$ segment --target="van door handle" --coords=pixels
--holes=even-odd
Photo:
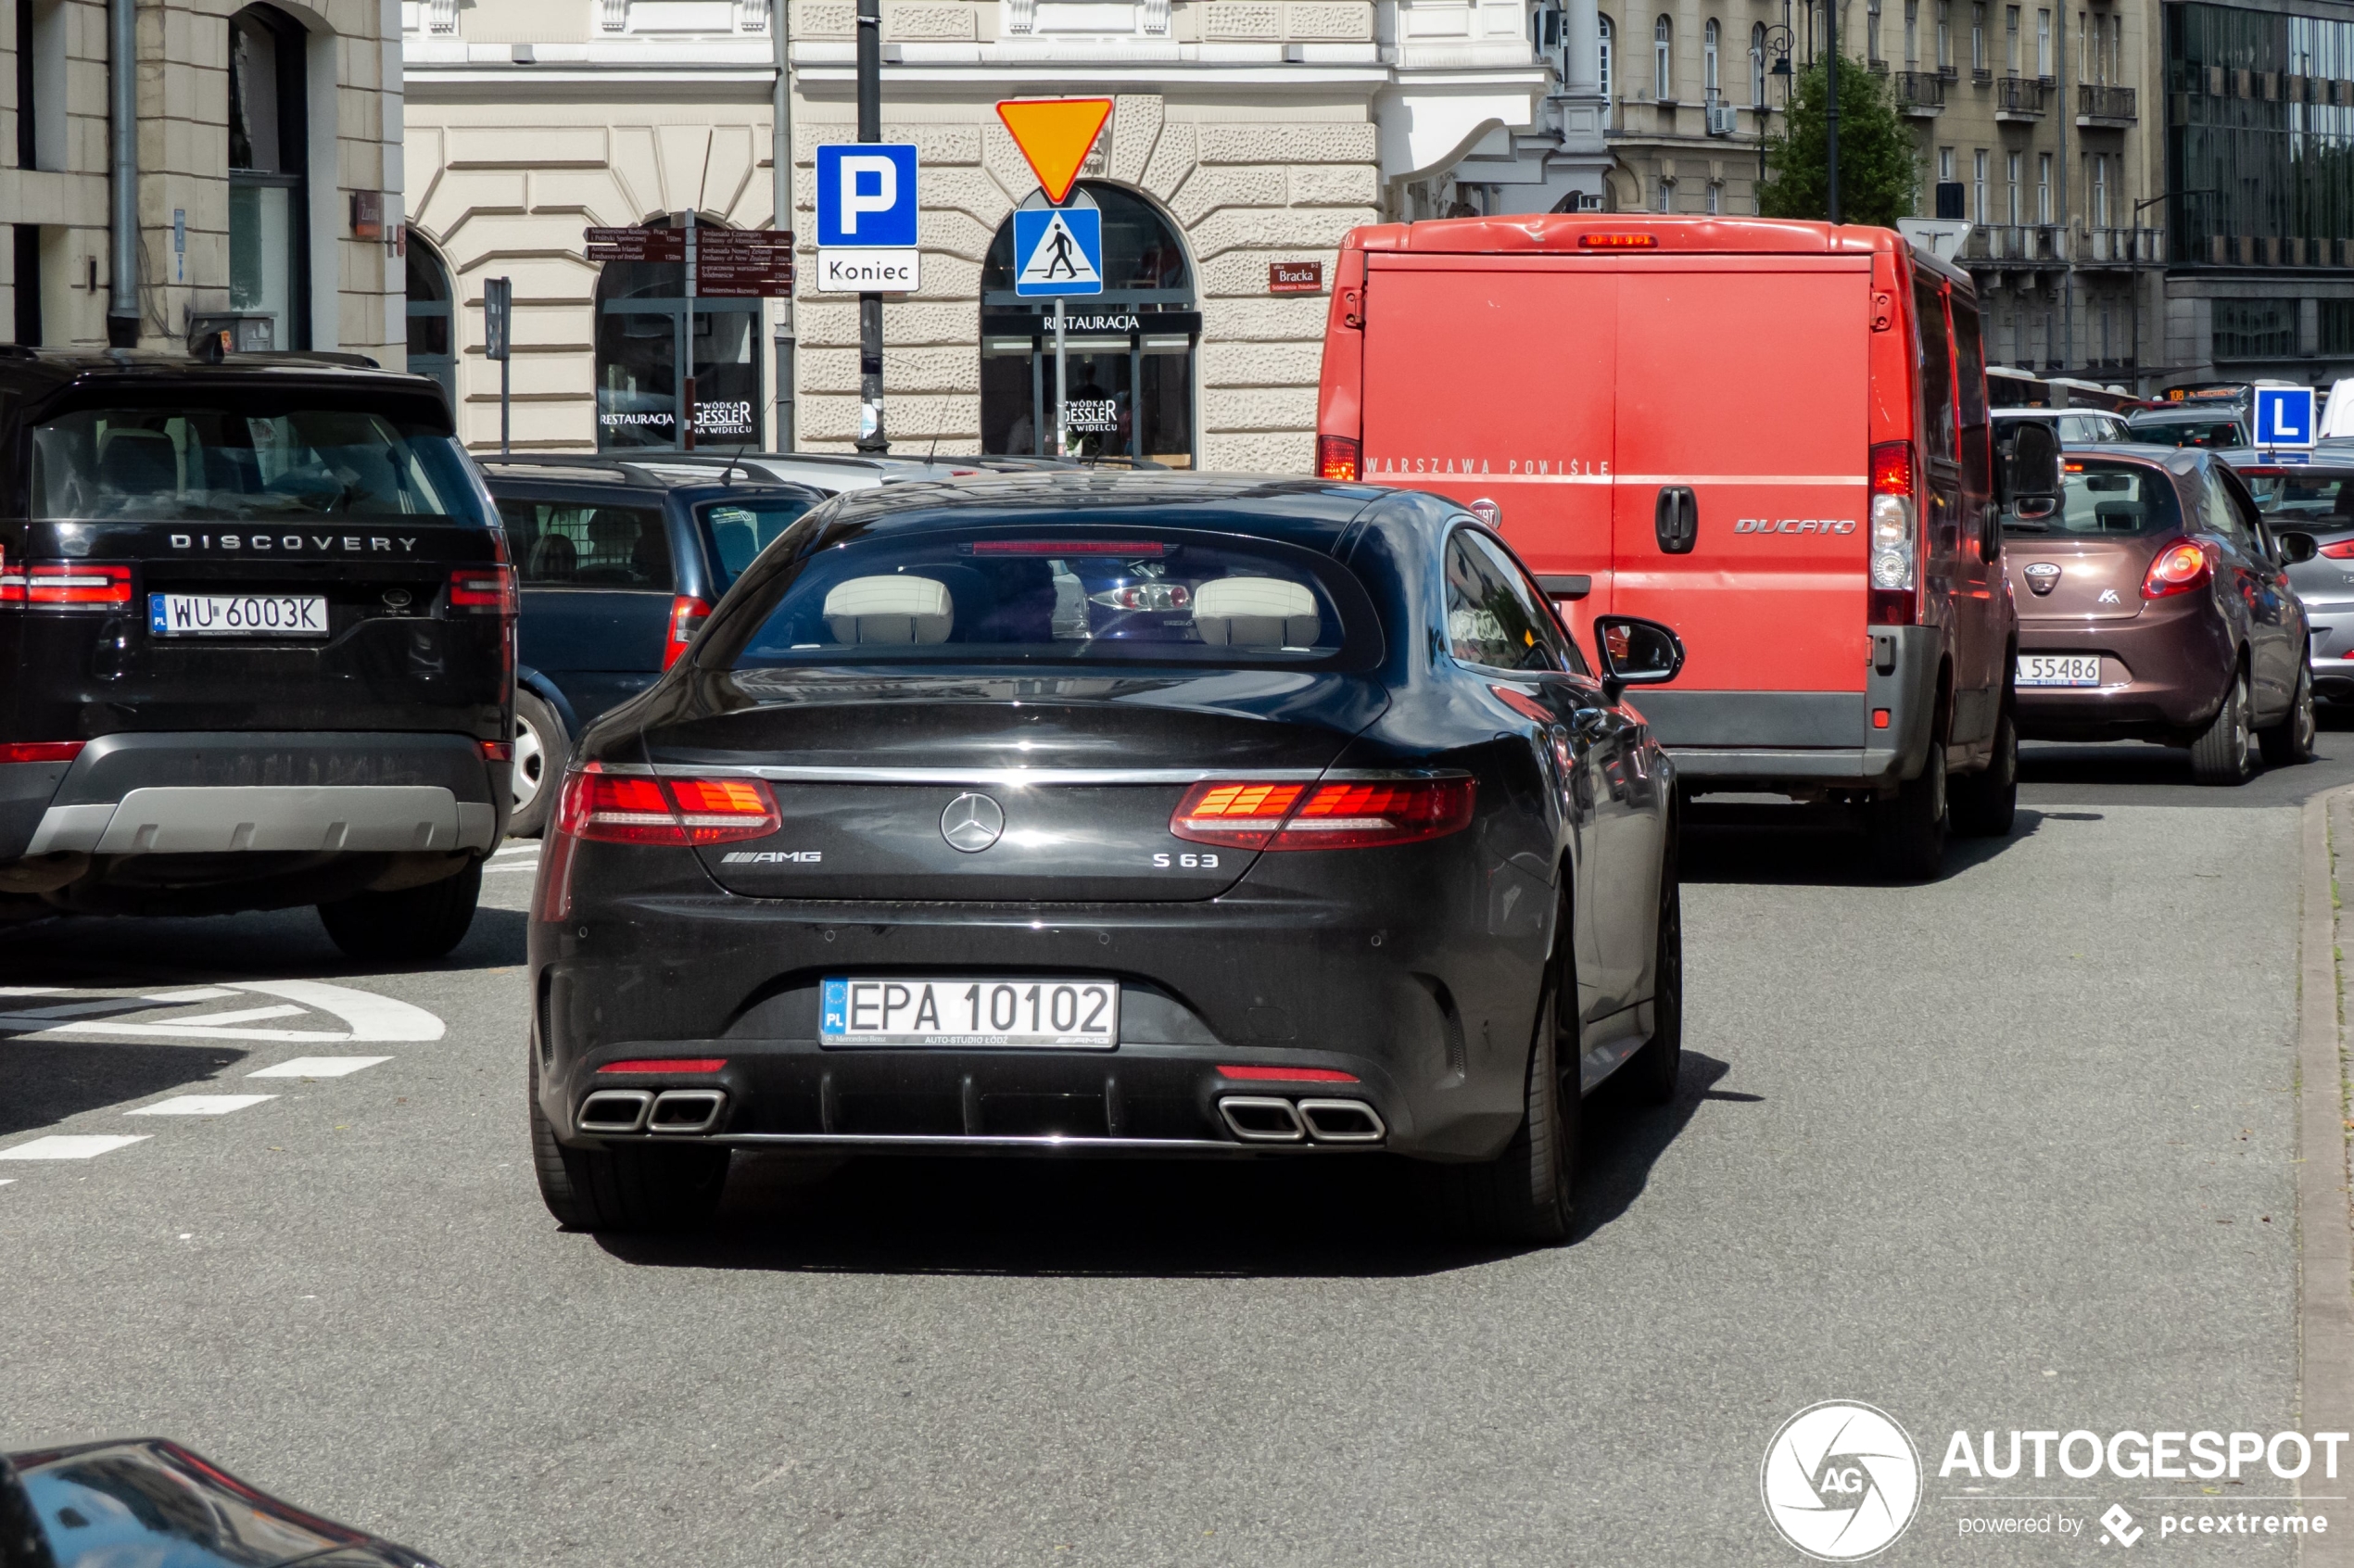
[[[1655,534],[1659,549],[1668,554],[1689,553],[1696,547],[1698,532],[1698,515],[1696,496],[1690,487],[1668,486],[1660,487],[1655,504]]]

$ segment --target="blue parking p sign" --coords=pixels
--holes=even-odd
[[[818,247],[911,247],[918,245],[918,159],[914,145],[877,144],[827,144],[816,148]]]
[[[2279,448],[2311,449],[2316,442],[2315,392],[2310,387],[2257,386],[2254,390],[2254,445],[2260,449]]]

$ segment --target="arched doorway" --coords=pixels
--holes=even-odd
[[[454,409],[457,399],[454,373],[453,313],[449,273],[438,255],[411,232],[406,240],[407,356],[410,373],[435,377],[442,384]]]
[[[1124,453],[1174,467],[1194,466],[1197,444],[1194,383],[1200,323],[1190,264],[1177,229],[1144,196],[1118,185],[1085,181],[1071,199],[1102,211],[1105,291],[1098,297],[1067,300],[1068,398],[1089,405],[1085,419],[1074,419],[1073,449],[1082,455]],[[1044,454],[1051,447],[1054,422],[1055,362],[1051,302],[1016,295],[1011,216],[993,237],[981,274],[981,451],[992,454]],[[1027,205],[1044,204],[1035,192]]]
[[[310,312],[309,109],[306,31],[287,14],[267,5],[252,5],[228,19],[230,306],[235,312],[269,319],[272,349],[299,349],[310,347]]]
[[[599,449],[682,448],[677,411],[687,399],[692,379],[694,444],[759,444],[760,370],[754,351],[762,303],[759,298],[702,297],[688,301],[683,263],[611,262],[604,264],[598,282],[595,368]],[[645,227],[668,228],[670,219],[651,219]],[[697,225],[720,227],[699,216]]]

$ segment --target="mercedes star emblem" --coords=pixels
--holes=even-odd
[[[954,849],[969,854],[982,852],[996,842],[1004,830],[1004,811],[994,800],[983,794],[968,792],[956,796],[944,809],[940,825],[943,837]]]

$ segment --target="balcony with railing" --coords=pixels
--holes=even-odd
[[[1995,118],[2002,121],[2032,123],[2041,120],[2045,111],[2046,86],[2041,78],[2006,75],[1996,80]]]
[[[2031,267],[2065,265],[2069,259],[2068,233],[2059,224],[1981,224],[1972,228],[1961,259],[1967,263],[1986,263]]]
[[[2076,263],[2082,268],[2145,267],[2160,264],[2164,259],[2164,230],[2154,227],[2078,227],[2073,239]]]
[[[2128,128],[2136,122],[2136,92],[2133,88],[2081,82],[2077,88],[2077,125],[2081,128]]]
[[[1908,70],[1895,73],[1893,80],[1896,104],[1902,113],[1917,118],[1933,118],[1942,114],[1945,106],[1944,81],[1938,73],[1927,71]]]

